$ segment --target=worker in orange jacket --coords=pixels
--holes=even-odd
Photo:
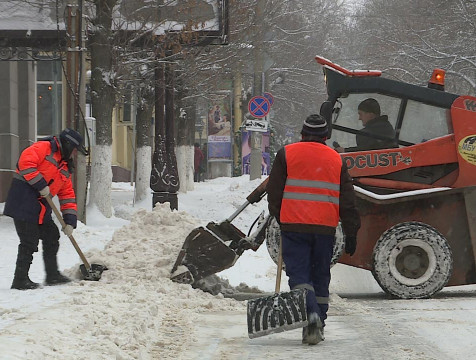
[[[86,156],[88,153],[82,144],[83,138],[78,132],[66,128],[58,137],[54,136],[43,139],[31,145],[21,153],[4,208],[4,214],[13,218],[15,227],[20,240],[14,277],[11,288],[22,290],[39,288],[39,284],[31,281],[28,275],[33,258],[33,253],[38,251],[39,240],[42,240],[46,279],[46,285],[55,285],[70,282],[70,279],[58,272],[57,256],[60,234],[58,228],[54,222],[51,215],[52,210],[45,198],[51,196],[58,195],[62,215],[66,225],[62,230],[67,236],[71,236],[77,222],[77,208],[75,194],[72,184],[71,177],[73,170],[73,156],[77,149]]]
[[[352,180],[339,154],[325,144],[328,132],[326,120],[321,115],[310,115],[305,119],[301,133],[303,141],[288,145],[278,151],[269,178],[267,186],[269,213],[275,217],[280,225],[282,244],[282,254],[291,289],[304,288],[308,290],[306,298],[308,321],[308,326],[303,329],[303,343],[314,345],[324,340],[324,327],[327,316],[329,297],[330,269],[336,230],[340,219],[346,237],[345,251],[352,256],[356,249],[356,235],[360,225],[360,218],[356,208]]]

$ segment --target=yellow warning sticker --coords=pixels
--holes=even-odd
[[[463,158],[465,160],[469,163],[473,165],[476,165],[476,135],[471,135],[461,139],[461,140],[458,145],[458,151],[459,153]]]

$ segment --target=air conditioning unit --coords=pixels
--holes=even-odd
[[[93,117],[86,117],[85,120],[87,128],[88,134],[88,136],[85,136],[85,146],[88,147],[96,145],[96,119]]]

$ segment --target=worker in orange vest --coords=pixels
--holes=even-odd
[[[280,225],[282,242],[282,254],[291,290],[302,288],[308,289],[306,297],[308,318],[308,326],[303,329],[303,343],[314,345],[324,340],[324,329],[328,308],[331,259],[332,259],[336,228],[341,220],[345,236],[345,252],[353,255],[356,249],[356,237],[360,224],[360,218],[356,207],[352,180],[343,161],[337,152],[325,144],[328,132],[326,120],[320,115],[310,115],[305,120],[301,132],[302,138],[300,142],[288,145],[278,151],[270,175],[267,187],[269,211],[277,220]]]

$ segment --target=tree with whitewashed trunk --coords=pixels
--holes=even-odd
[[[175,85],[176,89],[176,113],[177,133],[176,152],[178,171],[180,182],[179,192],[185,193],[194,189],[194,144],[195,126],[196,104],[192,99],[187,97],[187,90],[183,83],[184,77],[179,77]]]
[[[155,93],[153,87],[146,83],[138,87],[138,102],[136,120],[136,126],[137,130],[136,139],[136,164],[135,193],[134,198],[136,202],[143,200],[150,194],[150,181],[152,154],[152,138],[151,134],[152,122],[152,117],[154,105],[154,97]]]
[[[112,115],[115,104],[115,70],[113,66],[113,24],[112,11],[118,0],[96,0],[92,3],[95,5],[94,15],[91,19],[91,30],[89,46],[91,57],[91,88],[92,114],[96,121],[96,144],[92,150],[90,193],[88,206],[96,206],[105,217],[112,217],[111,189],[112,185]]]
[[[183,3],[172,4],[163,0],[153,2],[142,0],[89,0],[90,8],[90,41],[89,46],[91,53],[91,91],[93,116],[96,120],[96,145],[92,152],[91,184],[89,206],[95,206],[107,217],[112,215],[110,192],[112,181],[111,158],[112,146],[112,112],[115,104],[121,102],[125,92],[132,88],[137,100],[136,120],[137,140],[135,156],[137,164],[135,201],[143,199],[148,194],[151,169],[151,129],[150,122],[154,105],[154,70],[158,62],[166,60],[166,53],[173,49],[175,53],[179,52],[182,43],[188,43],[196,40],[195,30],[199,24],[196,20],[190,18],[190,14],[184,6],[198,7],[201,14],[209,14],[213,7],[204,0],[194,0]],[[182,31],[172,36],[165,35],[168,30],[175,29],[174,22],[160,20],[161,14],[166,18],[171,10],[171,6],[176,6],[174,16],[178,16],[183,24]]]

